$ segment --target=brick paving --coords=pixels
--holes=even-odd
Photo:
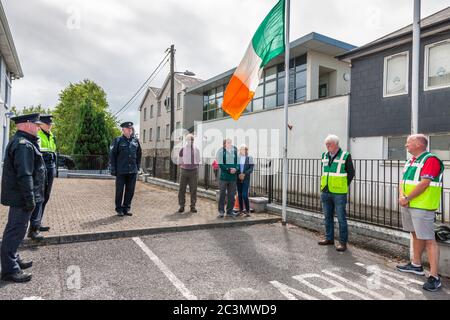
[[[119,232],[152,228],[176,227],[223,223],[242,220],[259,221],[275,217],[268,214],[255,214],[252,218],[217,219],[217,206],[215,202],[209,199],[199,198],[197,205],[199,213],[195,214],[186,213],[178,214],[178,192],[138,182],[132,208],[133,217],[121,218],[115,215],[114,196],[115,189],[113,180],[62,179],[56,179],[51,199],[47,206],[43,224],[51,227],[51,232],[43,234],[46,236],[55,237],[70,235],[89,234],[108,232]],[[7,207],[0,206],[0,236],[1,238],[7,219]]]

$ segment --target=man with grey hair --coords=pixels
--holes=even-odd
[[[198,172],[200,161],[200,152],[198,148],[194,146],[195,137],[191,134],[186,135],[186,145],[180,150],[179,157],[180,174],[179,203],[180,208],[178,213],[182,213],[185,211],[186,197],[186,189],[189,184],[190,197],[190,201],[191,213],[197,213],[196,205],[197,199],[198,177]]]
[[[427,151],[428,143],[426,136],[419,134],[409,136],[406,145],[407,150],[413,157],[406,163],[401,184],[399,202],[401,209],[403,226],[404,230],[412,234],[412,245],[413,253],[411,262],[403,266],[397,266],[398,271],[420,275],[425,275],[421,260],[424,249],[427,252],[430,265],[430,275],[423,287],[424,290],[434,292],[438,290],[441,286],[441,280],[438,274],[439,256],[439,248],[436,241],[434,229],[435,215],[436,211],[440,208],[441,202],[442,187],[444,168],[443,162],[435,155]]]
[[[325,218],[326,236],[319,244],[323,246],[334,245],[334,213],[336,212],[339,224],[340,242],[336,247],[337,251],[342,252],[347,251],[348,235],[348,227],[346,214],[347,196],[350,185],[355,176],[355,172],[352,159],[350,154],[342,150],[339,145],[339,138],[335,135],[330,135],[324,140],[328,151],[322,155],[322,162],[323,172],[321,180],[321,199],[323,206]]]

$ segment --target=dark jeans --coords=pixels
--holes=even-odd
[[[14,274],[20,272],[21,270],[17,262],[19,258],[19,255],[17,251],[26,234],[31,215],[31,212],[26,212],[20,208],[16,208],[10,207],[9,212],[8,221],[3,234],[1,249],[1,271],[2,275]]]
[[[196,206],[197,197],[198,177],[198,169],[191,170],[181,169],[180,176],[179,202],[180,207],[184,207],[186,202],[186,189],[189,184],[190,198],[190,204],[192,208]]]
[[[348,227],[346,213],[347,198],[347,194],[335,194],[327,192],[323,192],[321,196],[321,200],[323,204],[324,212],[325,216],[326,236],[326,240],[333,241],[334,239],[334,213],[336,212],[339,224],[340,243],[344,244],[348,244]]]
[[[125,211],[123,210],[129,211],[131,208],[131,203],[133,199],[137,180],[137,174],[127,174],[123,175],[118,175],[116,178],[116,194],[115,201],[116,211]]]
[[[229,215],[233,214],[234,205],[237,186],[236,180],[231,181],[227,181],[219,180],[220,196],[219,200],[218,209],[221,214],[225,213],[225,199],[227,199],[227,208],[226,213]]]
[[[239,207],[241,212],[244,211],[250,212],[249,190],[250,184],[250,179],[246,179],[243,181],[238,180],[237,182],[237,186],[239,202]],[[245,204],[245,209],[244,207]]]

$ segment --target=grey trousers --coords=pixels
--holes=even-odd
[[[180,183],[179,196],[178,194],[179,199],[179,203],[180,207],[184,207],[186,203],[186,189],[189,184],[190,196],[190,203],[191,207],[196,207],[197,198],[198,178],[198,169],[192,170],[181,169],[180,176]]]
[[[235,202],[235,198],[237,189],[237,182],[236,180],[232,181],[227,181],[219,180],[220,196],[219,200],[218,209],[220,213],[225,213],[225,200],[227,197],[227,209],[226,213],[228,214],[232,214],[233,212]]]

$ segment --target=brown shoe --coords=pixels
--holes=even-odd
[[[347,251],[347,246],[344,242],[344,244],[340,244],[336,246],[336,250],[339,252],[343,252]]]
[[[318,243],[320,246],[324,246],[333,245],[335,244],[334,241],[330,240],[325,240],[327,239],[323,240]]]

